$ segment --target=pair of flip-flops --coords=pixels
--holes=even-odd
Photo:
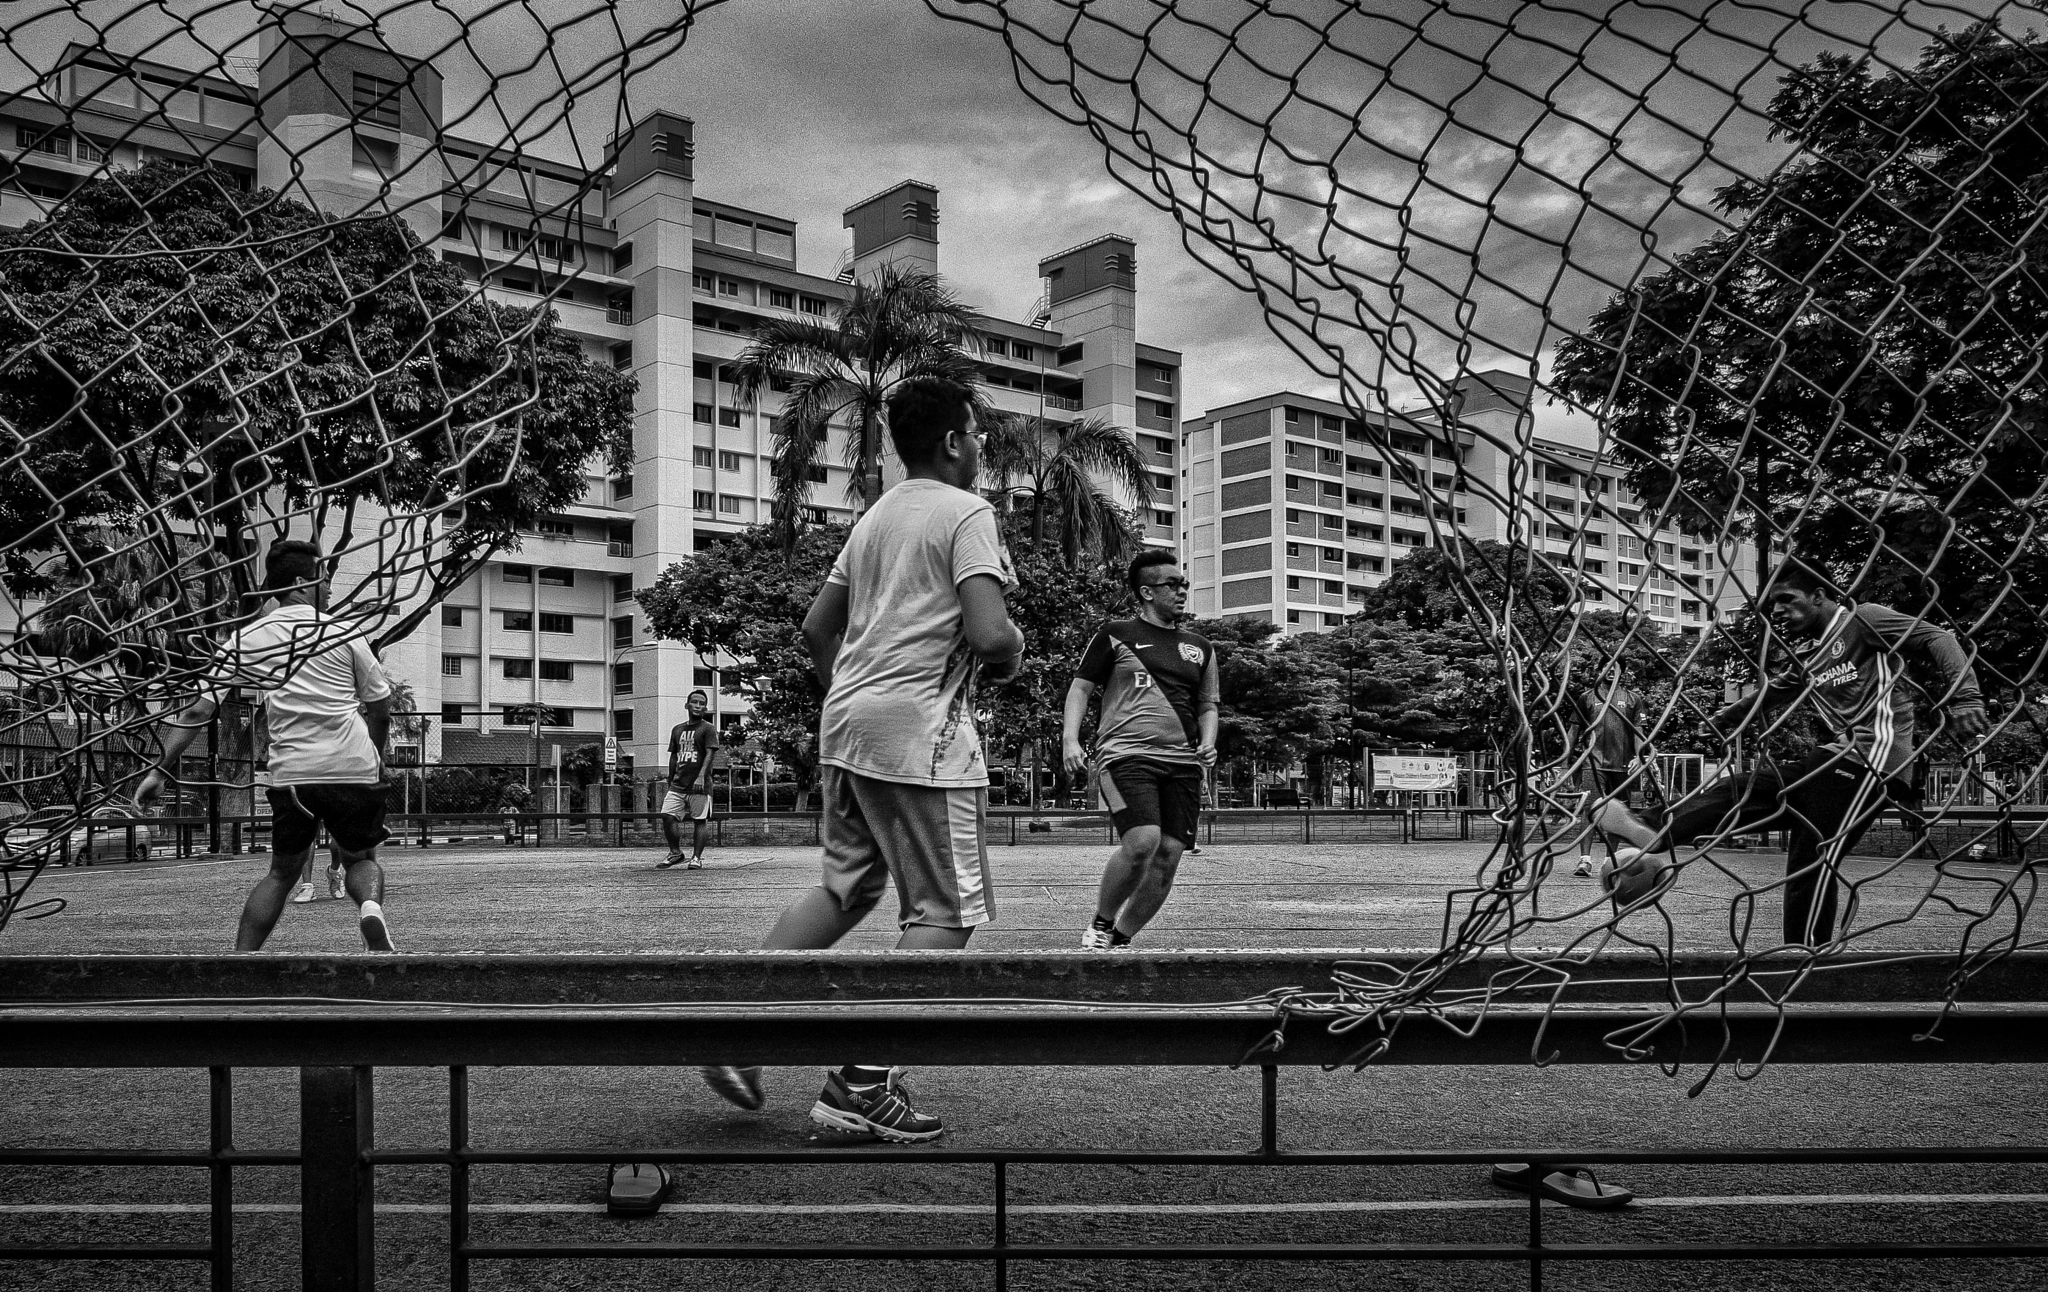
[[[1491,1172],[1492,1183],[1525,1194],[1533,1193],[1559,1204],[1587,1209],[1602,1210],[1621,1208],[1634,1200],[1632,1191],[1617,1186],[1601,1184],[1588,1166],[1568,1164],[1545,1164],[1541,1167],[1525,1163],[1496,1165]]]
[[[641,1216],[655,1214],[669,1195],[673,1182],[667,1167],[656,1163],[613,1163],[610,1169],[607,1203],[608,1213],[615,1216]]]

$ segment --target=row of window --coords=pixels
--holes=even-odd
[[[69,135],[57,128],[19,124],[16,129],[16,146],[22,150],[60,157],[74,156],[81,163],[96,164],[106,162],[109,145],[94,141],[83,135]]]
[[[768,285],[765,289],[765,304],[772,308],[798,311],[822,317],[830,314],[831,302],[825,298]],[[699,294],[737,300],[746,299],[754,295],[742,280],[703,271],[692,271],[693,289]]]
[[[738,472],[741,468],[741,456],[737,451],[721,450],[715,453],[715,462],[717,469],[729,472]],[[693,450],[693,461],[695,466],[701,468],[710,468],[714,466],[714,452],[710,447],[696,446]]]
[[[714,498],[716,511],[722,514],[737,515],[741,512],[741,498],[731,495],[715,495],[711,490],[692,490],[692,506],[695,511],[708,513],[714,511]]]

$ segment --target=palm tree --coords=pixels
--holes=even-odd
[[[1150,507],[1153,486],[1142,455],[1130,434],[1098,417],[1061,423],[1034,416],[994,413],[983,451],[983,472],[991,487],[1007,495],[1012,509],[1029,513],[1032,545],[1041,547],[1049,536],[1057,538],[1065,564],[1073,569],[1085,551],[1113,566],[1131,556],[1141,544],[1131,513],[1116,500],[1117,489],[1131,497],[1141,514]]]
[[[918,376],[943,376],[976,389],[976,417],[984,421],[989,412],[976,387],[979,371],[970,351],[980,349],[973,314],[930,272],[887,266],[853,288],[853,296],[829,322],[783,318],[762,326],[735,365],[735,398],[751,407],[764,389],[788,382],[784,407],[775,425],[773,518],[787,545],[792,542],[824,453],[831,419],[838,416],[854,427],[843,460],[855,473],[849,496],[862,511],[881,495],[881,428],[885,401],[900,383]]]

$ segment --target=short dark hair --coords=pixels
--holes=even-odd
[[[686,697],[686,703],[692,699],[703,698],[708,706],[709,700],[708,692],[702,688],[697,688],[690,691]]]
[[[937,376],[920,376],[901,383],[887,398],[886,407],[891,437],[897,453],[906,464],[922,464],[931,461],[948,434],[965,428],[975,398],[971,389],[959,382]]]
[[[272,545],[266,554],[264,588],[265,592],[278,592],[318,582],[322,575],[322,557],[318,544],[305,540],[282,540]]]
[[[1126,582],[1134,596],[1140,586],[1140,576],[1143,571],[1163,565],[1179,565],[1175,552],[1160,548],[1151,548],[1138,554],[1131,560],[1127,569]]]
[[[1769,574],[1769,591],[1789,591],[1823,595],[1832,598],[1842,595],[1833,581],[1798,557],[1787,557]]]

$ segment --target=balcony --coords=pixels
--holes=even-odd
[[[1082,407],[1080,399],[1048,393],[1042,396],[1047,407],[1069,411],[1079,411]]]
[[[1346,604],[1345,594],[1341,592],[1333,593],[1325,591],[1318,594],[1318,605],[1342,609]]]

